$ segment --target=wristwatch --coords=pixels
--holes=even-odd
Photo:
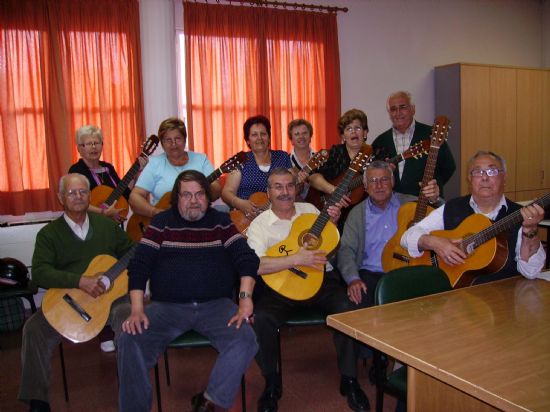
[[[525,233],[527,232],[522,231],[522,236],[528,239],[531,239],[535,237],[538,233],[538,232],[536,229],[532,231]]]
[[[251,298],[252,296],[253,295],[245,291],[240,291],[238,295],[238,298],[241,299]]]

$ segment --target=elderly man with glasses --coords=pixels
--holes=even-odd
[[[505,265],[494,273],[487,272],[474,279],[473,283],[478,284],[510,277],[519,273],[528,278],[533,278],[542,270],[545,260],[545,253],[537,233],[538,223],[544,218],[544,209],[536,204],[523,207],[505,198],[504,193],[506,178],[506,164],[503,158],[491,152],[479,151],[468,161],[468,178],[471,194],[453,199],[431,213],[427,217],[405,232],[401,239],[401,245],[406,248],[411,256],[418,257],[425,251],[434,251],[438,259],[450,267],[465,264],[470,252],[460,247],[460,240],[430,234],[437,230],[452,230],[458,227],[465,219],[474,214],[482,214],[492,221],[497,222],[519,210],[522,222],[509,227],[504,233],[506,239],[508,254]],[[476,233],[483,229],[476,230],[472,227]]]
[[[337,257],[338,268],[347,285],[347,293],[350,300],[361,307],[366,307],[374,305],[374,293],[377,283],[384,274],[382,267],[382,253],[385,245],[393,237],[397,230],[397,216],[399,208],[403,203],[415,200],[414,196],[397,193],[393,192],[394,178],[392,168],[388,163],[377,160],[368,165],[363,177],[363,183],[368,197],[352,209],[345,224]],[[422,193],[433,203],[438,202],[439,190],[434,178],[424,188]]]
[[[414,120],[415,108],[411,94],[406,91],[397,91],[389,96],[387,103],[387,110],[392,124],[392,128],[379,135],[372,144],[375,153],[383,153],[387,158],[391,158],[406,151],[411,146],[423,140],[431,138],[432,127]],[[394,191],[418,196],[420,192],[420,185],[428,157],[424,156],[419,158],[411,158],[400,163],[394,172],[395,184]],[[443,186],[452,176],[456,168],[455,161],[446,142],[439,150],[434,176],[439,186],[441,194],[443,192]]]

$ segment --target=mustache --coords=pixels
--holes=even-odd
[[[284,201],[289,201],[293,200],[293,197],[291,195],[287,195],[283,194],[277,197],[277,200]]]

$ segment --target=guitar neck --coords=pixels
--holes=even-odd
[[[114,204],[120,197],[128,187],[129,183],[132,181],[139,171],[140,167],[140,164],[138,160],[136,160],[130,169],[105,201],[104,204],[110,206]]]
[[[220,167],[213,172],[207,176],[207,179],[208,183],[211,183],[215,181],[220,178],[220,176],[224,173],[222,169]]]
[[[421,185],[421,188],[423,188],[427,185],[429,181],[433,179],[436,164],[439,150],[439,146],[432,144],[429,152],[428,156]],[[417,203],[415,214],[412,223],[416,224],[422,220],[426,216],[428,204],[429,202],[426,196],[420,191]]]
[[[112,266],[104,273],[104,276],[108,277],[111,282],[113,282],[127,267],[131,258],[133,257],[137,244],[136,244],[121,258]]]
[[[495,237],[503,232],[519,227],[523,219],[520,210],[518,210],[496,222],[487,228],[473,235],[469,236],[462,240],[461,244],[464,250],[469,250],[471,247],[475,248]],[[537,204],[543,208],[543,209],[550,205],[550,193],[549,193],[529,204],[532,205]]]
[[[321,212],[315,221],[312,227],[308,232],[319,238],[323,230],[330,218],[328,211],[328,207],[335,204],[339,202],[345,194],[349,191],[350,185],[354,176],[356,171],[350,168],[345,172],[344,177],[336,188],[333,192],[328,200],[325,204]]]

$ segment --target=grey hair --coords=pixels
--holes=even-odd
[[[393,171],[389,163],[386,162],[381,160],[374,160],[374,161],[368,164],[363,174],[363,183],[367,188],[367,174],[368,170],[375,169],[381,169],[388,170],[389,173],[391,177],[392,187],[394,184],[394,176]]]
[[[59,181],[58,192],[60,194],[64,194],[66,182],[70,179],[75,178],[79,179],[83,182],[84,182],[88,190],[90,189],[90,183],[88,179],[83,175],[79,173],[70,173],[61,177]]]
[[[390,94],[388,98],[386,104],[386,108],[388,112],[390,110],[389,101],[392,99],[402,97],[406,98],[409,103],[410,106],[414,107],[415,105],[412,96],[413,95],[409,92],[404,90],[400,90]]]
[[[500,162],[505,173],[506,171],[507,173],[507,167],[505,159],[499,155],[491,151],[485,151],[481,150],[477,152],[468,160],[467,167],[467,168],[469,172],[473,164],[476,159],[482,156],[488,156]]]
[[[284,175],[291,175],[295,184],[297,180],[295,175],[288,169],[283,167],[277,167],[273,169],[272,169],[269,174],[267,180],[267,187],[270,188],[271,186],[271,177],[275,175],[279,176]]]
[[[90,136],[94,137],[98,137],[101,143],[103,143],[103,137],[102,132],[100,128],[94,125],[85,125],[76,130],[76,141],[77,145],[81,145],[83,143],[83,139]]]

